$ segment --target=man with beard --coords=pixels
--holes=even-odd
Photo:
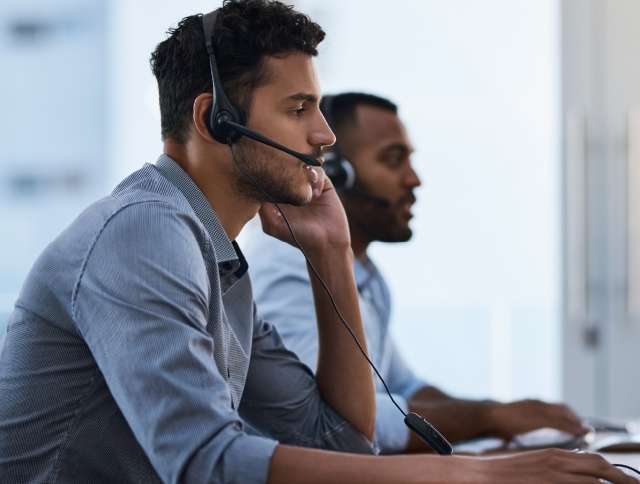
[[[391,299],[387,283],[366,251],[372,242],[408,242],[412,234],[409,222],[412,217],[411,208],[415,201],[414,190],[420,186],[420,179],[411,165],[412,144],[392,102],[381,97],[360,93],[345,93],[322,98],[322,110],[338,139],[332,150],[333,158],[348,159],[355,172],[355,185],[339,192],[350,226],[352,248],[355,256],[354,267],[368,347],[372,357],[395,398],[405,408],[424,416],[452,441],[461,441],[480,436],[497,436],[505,438],[542,427],[553,427],[578,436],[586,431],[577,416],[567,406],[532,400],[504,403],[458,399],[417,377],[397,349],[389,332]],[[248,244],[247,252],[259,314],[267,320],[274,321],[287,346],[312,368],[316,367],[318,355],[318,341],[311,294],[304,261],[297,252],[266,237],[257,237]],[[424,442],[409,433],[382,384],[378,381],[376,430],[377,442],[386,453],[426,450]],[[273,254],[270,258],[259,256],[267,253]]]
[[[331,293],[359,340],[364,338],[352,266],[353,258],[346,216],[331,183],[300,160],[319,162],[320,150],[335,140],[319,109],[319,88],[312,59],[325,32],[307,17],[279,2],[264,0],[227,0],[215,14],[187,16],[158,46],[150,58],[159,89],[164,153],[155,164],[148,164],[121,182],[111,195],[93,204],[43,252],[28,276],[10,320],[7,338],[0,360],[0,482],[229,483],[438,482],[513,482],[516,477],[536,475],[546,482],[588,474],[621,483],[633,482],[598,456],[548,452],[492,461],[460,457],[381,457],[370,455],[375,415],[374,388],[369,367],[344,333],[327,293]],[[284,347],[276,330],[255,314],[246,261],[234,241],[247,221],[259,212],[266,232],[283,242],[295,242],[274,202],[278,202],[326,287],[312,283],[321,353],[316,376]],[[293,157],[240,135],[243,125],[299,152]],[[234,106],[245,114],[233,126],[218,81]]]

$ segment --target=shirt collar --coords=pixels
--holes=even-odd
[[[355,257],[354,266],[354,275],[357,287],[359,293],[362,293],[370,284],[378,273],[377,267],[369,257],[365,256],[364,260]]]
[[[220,271],[226,274],[236,272],[245,264],[244,259],[239,252],[238,245],[230,241],[215,212],[204,195],[192,179],[177,162],[167,155],[163,153],[155,164],[164,177],[168,179],[182,193],[209,234],[213,243],[217,261]]]

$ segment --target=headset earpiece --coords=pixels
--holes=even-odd
[[[244,125],[244,117],[240,111],[230,102],[225,93],[220,80],[213,42],[213,33],[216,26],[218,10],[203,15],[202,20],[205,39],[205,43],[209,59],[212,83],[212,107],[209,115],[208,126],[210,132],[213,138],[217,141],[224,144],[230,144],[236,141],[242,135],[228,123],[230,121],[239,124]]]
[[[337,191],[346,191],[353,188],[356,180],[356,174],[353,165],[341,153],[338,139],[335,143],[324,155],[325,162],[323,166],[325,172],[332,182]],[[331,95],[326,95],[321,98],[320,108],[332,130],[336,129],[335,121],[333,114],[333,105],[335,96]]]
[[[356,175],[352,164],[345,158],[340,157],[335,151],[330,151],[324,154],[324,163],[322,166],[326,174],[330,179],[337,191],[344,191],[350,190],[355,186]]]

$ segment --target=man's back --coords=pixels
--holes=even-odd
[[[196,255],[200,253],[198,246],[206,244],[206,231],[176,187],[160,174],[156,167],[148,165],[121,182],[112,194],[89,207],[55,240],[49,245],[33,266],[10,318],[6,343],[0,359],[0,393],[5,397],[0,408],[0,455],[10,472],[8,479],[66,482],[79,475],[90,475],[118,481],[157,480],[157,475],[138,442],[111,392],[105,374],[116,380],[115,372],[128,370],[126,361],[119,370],[100,358],[132,357],[119,343],[121,338],[131,339],[137,331],[162,332],[163,318],[151,318],[157,302],[149,300],[143,307],[124,309],[128,302],[112,289],[119,285],[132,291],[146,285],[145,276],[156,277],[153,258],[144,259],[144,254],[136,254],[141,263],[131,274],[124,274],[116,260],[126,259],[128,251],[144,248],[139,242],[148,237],[147,250],[166,250],[171,243],[154,240],[153,233],[172,234],[161,224],[169,219],[181,225],[180,220],[189,220],[180,234],[193,237],[186,245],[191,245]],[[205,264],[192,263],[188,278],[199,290],[204,302],[209,299],[208,291],[213,282],[208,278]],[[136,367],[140,362],[130,361],[131,386],[143,386],[145,381],[136,381]],[[146,367],[161,364],[165,358],[159,355],[149,355]],[[85,300],[101,300],[114,307],[84,304]],[[174,273],[177,285],[179,276],[187,276],[187,270]],[[245,337],[245,352],[250,346],[250,332]],[[145,311],[149,312],[146,319],[136,317]],[[164,258],[171,259],[174,254],[165,252]],[[141,354],[146,343],[140,339]],[[175,249],[186,246],[178,241]],[[249,306],[246,320],[251,321]],[[237,386],[242,387],[243,377]]]
[[[91,255],[91,249],[111,218],[128,216],[128,208],[137,203],[168,203],[162,189],[169,189],[169,184],[162,185],[162,178],[150,176],[154,168],[147,166],[122,183],[113,195],[98,201],[82,213],[39,257],[26,280],[8,324],[7,339],[0,360],[0,394],[4,396],[0,409],[0,455],[5,464],[12,463],[9,479],[27,479],[36,481],[69,479],[87,463],[95,466],[104,461],[110,476],[115,468],[134,470],[132,474],[149,480],[155,473],[137,444],[115,402],[75,319],[75,304],[83,273]],[[95,452],[102,454],[108,451],[109,461],[94,458]]]

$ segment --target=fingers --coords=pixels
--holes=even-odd
[[[558,463],[558,468],[580,476],[585,480],[587,477],[603,479],[615,484],[637,484],[638,481],[621,470],[610,464],[605,458],[600,455],[586,452],[563,452],[555,457]]]
[[[315,199],[319,198],[325,190],[327,185],[330,186],[330,182],[328,180],[324,171],[320,168],[315,168],[310,166],[306,166],[306,168],[309,173],[309,177],[312,190],[312,198]]]
[[[561,404],[542,404],[546,407],[542,410],[548,417],[552,426],[558,429],[572,434],[578,436],[586,434],[589,430],[589,428],[585,426],[579,418],[567,405]]]
[[[580,419],[571,408],[563,404],[554,404],[536,400],[523,400],[516,403],[523,415],[528,415],[530,424],[536,424],[531,429],[543,427],[550,427],[578,436],[586,434],[590,429],[584,425]]]
[[[284,232],[284,223],[282,215],[275,205],[271,203],[263,203],[259,211],[259,215],[261,220],[263,230],[266,234],[280,238]]]
[[[478,462],[487,464],[486,474],[489,478],[488,482],[497,483],[511,483],[515,482],[567,484],[576,483],[596,483],[600,484],[604,481],[615,484],[638,484],[634,477],[629,476],[606,461],[602,456],[595,454],[554,449],[547,450],[526,452],[520,454],[494,457]]]

